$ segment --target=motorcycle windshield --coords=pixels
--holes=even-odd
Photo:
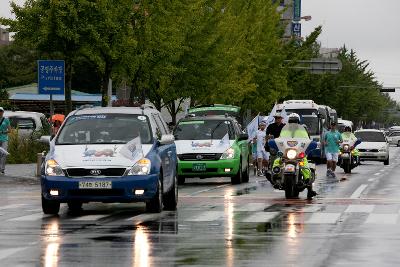
[[[294,123],[289,123],[283,127],[281,131],[280,138],[290,138],[305,139],[309,139],[309,136],[306,129],[302,125]]]

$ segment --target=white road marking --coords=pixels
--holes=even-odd
[[[262,211],[271,206],[271,204],[259,203],[249,203],[242,206],[236,208],[235,206],[234,211],[253,211],[251,212],[258,211]]]
[[[372,178],[368,179],[369,182],[371,182],[375,180],[375,178]]]
[[[224,217],[224,211],[206,211],[208,212],[204,212],[198,215],[187,219],[186,221],[199,222],[215,221],[220,219]]]
[[[349,205],[347,209],[346,208],[345,213],[370,213],[374,210],[375,206],[376,205]]]
[[[211,191],[219,189],[224,187],[231,186],[231,184],[225,184],[223,185],[218,186],[211,188],[202,190],[189,194],[189,196],[194,196],[198,194]]]
[[[24,248],[9,248],[0,250],[0,260],[1,260],[5,259],[14,254],[23,250],[27,249],[27,247],[22,247]]]
[[[11,209],[20,208],[22,206],[27,205],[25,204],[13,204],[9,205],[0,207],[0,210]]]
[[[380,173],[376,173],[373,175],[378,176],[380,175]]]
[[[302,208],[301,212],[308,213],[312,213],[320,211],[322,208],[322,206],[318,205],[313,205],[311,206],[307,206],[303,208]]]
[[[104,218],[110,215],[108,214],[106,215],[87,215],[71,219],[74,221],[96,221],[102,218]]]
[[[41,212],[39,213],[37,213],[20,217],[13,218],[8,221],[34,221],[38,220],[52,216],[53,215],[46,215]]]
[[[368,186],[368,184],[363,184],[359,186],[350,197],[351,199],[355,199],[359,198],[362,193]]]
[[[397,223],[399,215],[397,214],[370,214],[365,223],[368,224],[379,224],[392,225]]]
[[[270,221],[279,215],[279,212],[257,212],[252,215],[244,219],[242,222],[255,223],[259,223],[268,222]]]
[[[339,219],[341,215],[341,213],[314,213],[306,222],[306,223],[313,224],[335,224]]]
[[[160,214],[142,214],[131,217],[125,220],[128,221],[138,221],[142,222],[154,220],[159,218],[163,216],[164,214],[162,213],[158,213]]]

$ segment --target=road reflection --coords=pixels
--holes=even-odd
[[[226,191],[224,196],[225,202],[224,208],[225,216],[227,224],[225,230],[225,234],[226,262],[226,266],[231,267],[235,266],[234,265],[234,250],[233,245],[234,239],[233,235],[234,227],[234,210],[233,195],[234,191],[235,190],[231,189]]]
[[[134,250],[133,267],[146,267],[151,266],[150,257],[150,245],[148,231],[147,227],[146,227],[142,225],[138,225],[136,230],[134,233]]]
[[[59,262],[59,252],[61,237],[60,239],[59,224],[58,219],[54,219],[54,220],[49,223],[50,224],[45,225],[44,234],[45,253],[43,258],[45,267],[54,267],[58,266]]]

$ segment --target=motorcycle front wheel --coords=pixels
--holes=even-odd
[[[299,192],[297,189],[297,187],[295,181],[295,175],[285,175],[284,183],[285,195],[286,199],[291,199],[298,198],[299,194]]]

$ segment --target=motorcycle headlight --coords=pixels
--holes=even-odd
[[[297,155],[297,151],[293,149],[289,149],[286,154],[287,158],[290,159],[295,159]]]
[[[145,158],[139,160],[130,170],[128,174],[129,175],[147,175],[150,173],[151,167],[151,162],[149,159]]]
[[[349,151],[350,147],[349,145],[344,145],[343,148],[344,151]]]
[[[62,169],[59,164],[58,164],[56,160],[52,159],[48,160],[47,161],[45,167],[45,174],[48,176],[64,176],[64,173]]]
[[[235,150],[232,148],[230,148],[224,152],[221,156],[220,159],[233,159],[235,156]]]

